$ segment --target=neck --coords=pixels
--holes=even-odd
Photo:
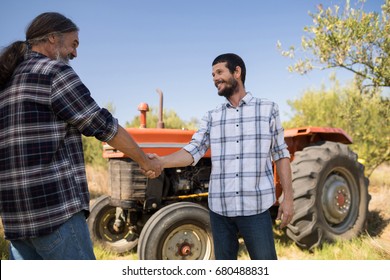
[[[235,107],[238,107],[241,100],[245,97],[246,93],[245,88],[243,86],[239,86],[237,90],[233,95],[228,98],[229,102]]]
[[[44,42],[32,46],[31,49],[32,51],[40,53],[52,59],[55,59],[55,52],[53,46],[46,42]]]

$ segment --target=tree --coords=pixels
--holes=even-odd
[[[304,74],[315,69],[341,68],[353,72],[361,81],[365,86],[382,87],[390,87],[390,0],[384,0],[381,14],[363,11],[365,0],[357,1],[361,8],[355,9],[351,8],[349,0],[346,0],[345,8],[342,11],[339,6],[330,7],[326,9],[320,4],[316,13],[308,13],[313,19],[313,25],[303,28],[307,35],[302,37],[301,44],[302,52],[309,55],[303,58],[298,58],[295,63],[289,67],[289,71]],[[286,51],[282,50],[280,42],[278,42],[278,47],[281,51],[282,55],[295,59],[297,57],[296,48],[293,46]]]
[[[84,156],[84,160],[86,164],[94,166],[101,166],[106,167],[107,165],[107,160],[103,158],[103,147],[102,142],[93,137],[90,137],[82,136],[83,148]]]
[[[183,121],[177,114],[174,110],[164,110],[164,120],[163,118],[165,128],[185,129],[189,129],[193,130],[197,129],[199,122],[196,118],[193,118],[188,122]],[[147,114],[147,124],[146,124],[148,128],[156,128],[158,121],[158,108],[152,107]],[[140,126],[140,117],[136,116],[131,122],[126,122],[126,127],[135,127],[135,128]]]
[[[284,127],[319,126],[342,127],[353,139],[352,149],[356,151],[360,158],[364,160],[364,164],[366,168],[366,175],[370,176],[375,169],[382,163],[390,160],[390,104],[389,100],[382,97],[380,91],[370,91],[370,94],[361,94],[359,83],[353,82],[342,88],[337,80],[333,78],[328,89],[323,85],[319,90],[310,89],[304,92],[303,96],[299,99],[293,101],[289,100],[288,103],[295,114],[290,121],[283,123]]]

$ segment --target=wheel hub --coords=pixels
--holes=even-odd
[[[323,212],[328,222],[332,224],[339,224],[344,221],[348,214],[350,210],[351,202],[351,195],[349,187],[347,181],[342,177],[336,174],[333,174],[326,180],[323,191],[322,196],[322,202]]]
[[[204,236],[202,232],[198,227],[191,225],[185,225],[177,228],[168,234],[165,241],[162,249],[163,253],[163,259],[177,260],[181,259],[190,260],[194,260],[199,259],[205,254],[205,250],[208,248],[206,236]]]
[[[192,248],[193,244],[189,244],[187,240],[186,239],[183,243],[179,243],[175,245],[178,247],[178,251],[177,254],[184,257],[192,255],[191,250],[191,246]]]
[[[339,189],[337,196],[336,194],[336,199],[337,203],[336,203],[339,207],[343,207],[345,205],[346,199],[345,194],[340,190]]]
[[[133,234],[128,225],[123,221],[119,223],[112,212],[108,212],[102,219],[102,221],[100,225],[100,233],[102,238],[106,241],[111,242],[115,242],[124,239],[129,239],[129,237]]]

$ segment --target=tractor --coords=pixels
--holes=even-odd
[[[110,194],[101,196],[92,204],[88,224],[92,240],[100,243],[108,250],[119,253],[127,252],[136,248],[139,260],[204,260],[213,259],[213,238],[210,226],[207,201],[209,178],[211,170],[210,150],[195,166],[165,169],[157,179],[149,179],[142,174],[137,163],[128,158],[121,152],[103,142],[103,157],[108,159]],[[303,127],[284,130],[285,138],[291,157],[295,215],[286,229],[286,235],[302,249],[312,250],[326,242],[352,239],[365,230],[370,197],[368,193],[368,180],[364,174],[364,166],[358,161],[358,157],[348,146],[353,141],[342,129],[325,127]],[[162,117],[162,91],[157,91],[160,95],[159,121],[157,128],[146,128],[146,114],[149,105],[143,103],[139,105],[141,127],[126,129],[145,153],[155,153],[162,156],[175,152],[188,144],[195,130],[165,129]],[[277,198],[282,195],[278,175],[274,167],[274,176]],[[271,210],[275,219],[278,207],[278,199]]]

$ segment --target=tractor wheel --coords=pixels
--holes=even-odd
[[[117,253],[122,253],[127,252],[137,246],[138,240],[138,235],[132,232],[130,228],[127,226],[123,215],[120,216],[119,226],[115,226],[117,208],[109,204],[110,200],[110,196],[104,195],[98,198],[91,208],[90,214],[87,221],[92,240],[101,244],[107,250]]]
[[[186,202],[179,202],[164,207],[155,213],[147,222],[143,228],[140,235],[138,247],[138,256],[140,260],[207,260],[213,258],[213,244],[210,224],[209,213],[207,209],[194,203]]]
[[[326,241],[331,242],[341,239],[348,240],[359,235],[365,228],[370,197],[368,193],[368,180],[364,175],[364,167],[357,160],[357,155],[350,150],[347,145],[333,142],[321,142],[295,153],[292,165],[295,214],[287,229],[287,235],[296,242],[299,247],[311,250]]]

